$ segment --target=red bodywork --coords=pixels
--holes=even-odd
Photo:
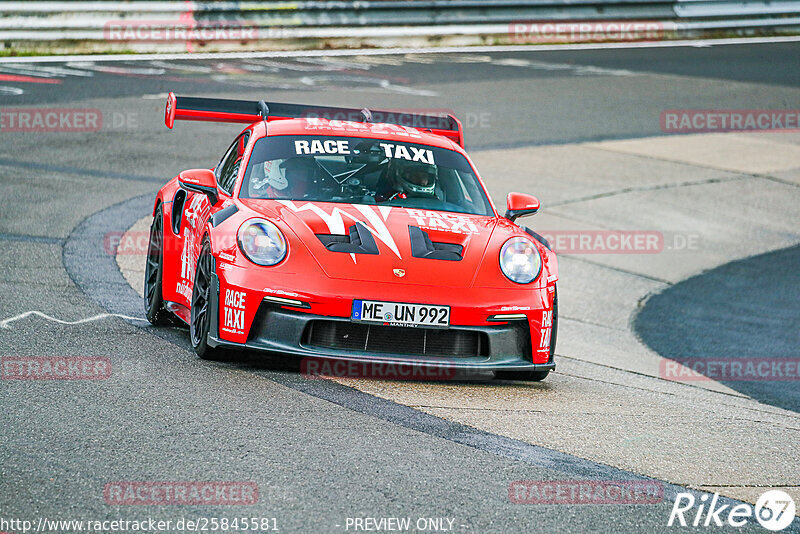
[[[257,116],[249,116],[249,141],[236,147],[243,159],[231,196],[218,188],[219,201],[213,207],[205,194],[181,190],[176,176],[156,194],[154,213],[160,205],[164,219],[164,256],[162,293],[169,310],[188,323],[195,267],[203,238],[209,236],[219,281],[218,339],[227,343],[246,344],[253,320],[265,297],[281,297],[303,302],[303,306],[282,306],[286,311],[349,319],[354,299],[450,305],[452,326],[490,326],[504,323],[489,317],[506,314],[525,314],[530,331],[532,353],[525,358],[533,364],[550,362],[550,325],[558,268],[555,254],[519,226],[495,212],[491,217],[383,206],[238,198],[247,160],[256,141],[268,135],[319,135],[346,136],[415,143],[453,150],[465,156],[476,176],[480,176],[462,147],[448,137],[403,126],[308,119],[279,119],[266,122]],[[240,250],[236,238],[239,227],[253,216],[273,221],[285,236],[289,250],[283,262],[265,268],[249,261]],[[512,236],[531,240],[542,256],[542,270],[531,284],[515,284],[502,274],[498,260],[501,246]],[[356,220],[364,224],[375,237],[380,255],[355,255],[329,252],[314,234],[337,234]],[[408,224],[421,227],[435,240],[464,245],[462,262],[412,258]],[[214,227],[211,216],[234,204],[239,210]],[[213,113],[193,118],[197,120],[233,120]],[[167,124],[175,118],[175,100],[167,107]],[[181,211],[172,213],[177,204]]]

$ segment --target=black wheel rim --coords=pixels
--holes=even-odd
[[[161,266],[161,258],[163,243],[162,220],[158,212],[151,227],[145,274],[145,290],[146,302],[148,311],[152,310],[155,303],[159,280],[159,273]]]
[[[196,346],[200,344],[203,336],[207,334],[209,318],[208,310],[212,264],[211,256],[206,247],[204,247],[198,260],[194,286],[192,294],[191,313],[191,334],[193,345]]]

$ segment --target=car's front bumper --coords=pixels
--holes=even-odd
[[[533,363],[530,326],[527,320],[512,321],[496,324],[465,326],[452,326],[445,330],[364,325],[351,322],[349,318],[320,315],[291,309],[265,301],[261,303],[251,325],[245,342],[236,342],[223,339],[219,336],[219,295],[214,290],[211,305],[212,322],[208,340],[209,346],[233,349],[261,351],[310,359],[319,358],[349,361],[473,370],[545,371],[556,368],[552,358],[540,363]],[[212,287],[219,288],[216,275]]]

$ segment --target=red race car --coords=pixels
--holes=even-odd
[[[145,277],[145,315],[153,325],[169,324],[175,316],[189,325],[192,347],[201,358],[213,358],[226,348],[273,352],[289,356],[494,371],[498,378],[541,380],[553,369],[557,323],[557,258],[543,237],[515,223],[516,218],[538,212],[538,199],[519,193],[508,194],[506,215],[499,215],[464,148],[462,126],[455,117],[206,98],[177,97],[169,93],[165,124],[171,129],[175,119],[247,123],[214,169],[185,170],[159,190],[155,201]]]

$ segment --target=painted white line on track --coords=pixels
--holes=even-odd
[[[9,96],[18,96],[24,94],[24,90],[20,88],[7,86],[0,86],[0,95]]]
[[[0,72],[7,74],[14,74],[24,76],[34,76],[44,78],[52,78],[57,76],[51,72],[44,71],[39,69],[35,66],[31,67],[21,67],[13,65],[0,65]]]
[[[67,58],[71,60],[67,64],[68,67],[76,68],[104,73],[115,74],[149,76],[158,76],[162,75],[167,71],[163,68],[131,67],[125,67],[101,65],[95,65],[91,62],[76,61],[71,58]]]
[[[7,329],[11,328],[11,323],[31,316],[38,316],[52,322],[64,325],[76,325],[99,320],[110,317],[116,317],[124,319],[144,322],[148,322],[146,320],[138,317],[132,317],[120,314],[113,314],[105,313],[82,319],[75,321],[67,321],[58,319],[50,316],[40,311],[34,311],[29,311],[0,321],[0,328]]]
[[[150,62],[150,66],[166,69],[170,69],[178,71],[196,72],[206,74],[213,72],[211,67],[181,63],[167,63],[163,61],[154,60]]]
[[[678,40],[643,42],[595,43],[548,45],[515,45],[405,48],[321,50],[311,50],[246,52],[147,54],[134,55],[128,54],[39,56],[0,58],[0,63],[49,63],[71,61],[105,62],[114,61],[190,60],[217,59],[319,57],[387,55],[486,52],[534,52],[584,50],[656,48],[691,47],[705,48],[711,46],[800,42],[800,36],[777,36],[775,37],[707,39],[701,40]]]
[[[54,77],[77,76],[84,77],[92,77],[95,73],[88,71],[57,66],[35,65],[30,64],[25,66],[15,65],[7,65],[0,67],[3,72],[51,78]]]

